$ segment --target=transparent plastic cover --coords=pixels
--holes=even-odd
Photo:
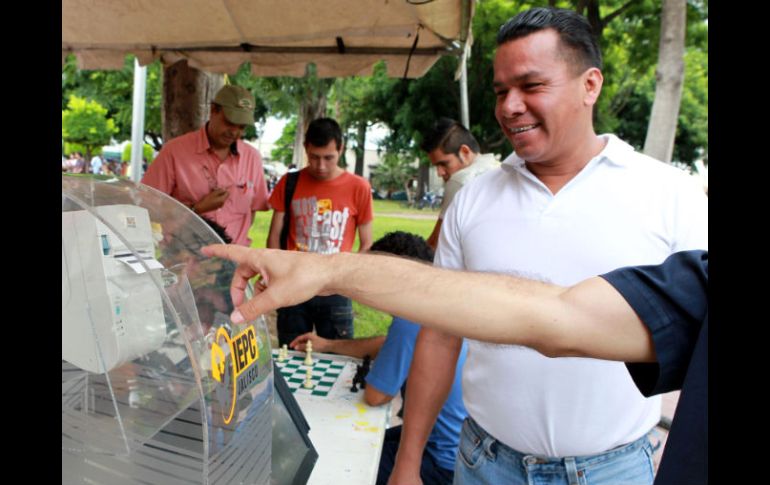
[[[232,262],[204,257],[200,251],[202,246],[222,242],[208,224],[175,200],[151,188],[116,178],[62,175],[62,483],[269,483],[273,382],[269,335],[263,318],[234,326],[227,316],[234,310],[228,289],[235,268]]]

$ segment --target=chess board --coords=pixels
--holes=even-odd
[[[303,386],[306,376],[306,367],[304,363],[304,354],[300,355],[289,354],[289,358],[282,362],[278,361],[278,349],[273,349],[272,354],[274,360],[281,372],[293,394],[303,394],[322,397],[326,397],[332,389],[337,381],[345,366],[345,362],[339,362],[326,358],[313,357],[313,366],[311,379],[314,387],[306,390]]]

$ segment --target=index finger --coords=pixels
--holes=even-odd
[[[201,252],[208,257],[218,257],[236,262],[237,263],[245,263],[248,259],[251,249],[238,245],[215,244],[201,247]]]
[[[237,306],[243,302],[246,288],[250,279],[257,274],[261,274],[260,269],[250,262],[250,256],[254,250],[238,245],[232,245],[216,244],[214,245],[204,246],[200,251],[205,255],[211,257],[218,257],[236,262],[238,265],[234,273],[230,288],[233,304]]]

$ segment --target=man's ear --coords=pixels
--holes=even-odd
[[[596,102],[602,89],[603,81],[603,76],[600,70],[596,67],[592,67],[585,71],[582,76],[583,78],[583,85],[585,92],[584,99],[584,103],[589,106],[593,106]]]
[[[466,144],[462,144],[459,149],[458,155],[462,162],[464,166],[471,165],[476,155],[470,147]]]

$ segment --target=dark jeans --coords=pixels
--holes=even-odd
[[[317,296],[299,305],[277,309],[277,325],[279,345],[288,344],[298,336],[313,330],[314,325],[317,334],[323,338],[332,339],[350,339],[354,337],[352,304],[351,300],[343,296],[337,295]]]
[[[377,476],[376,485],[386,485],[394,466],[401,436],[402,426],[397,426],[387,430],[385,434],[380,462]],[[420,475],[423,485],[451,485],[453,481],[454,471],[440,467],[427,450],[423,452]]]

